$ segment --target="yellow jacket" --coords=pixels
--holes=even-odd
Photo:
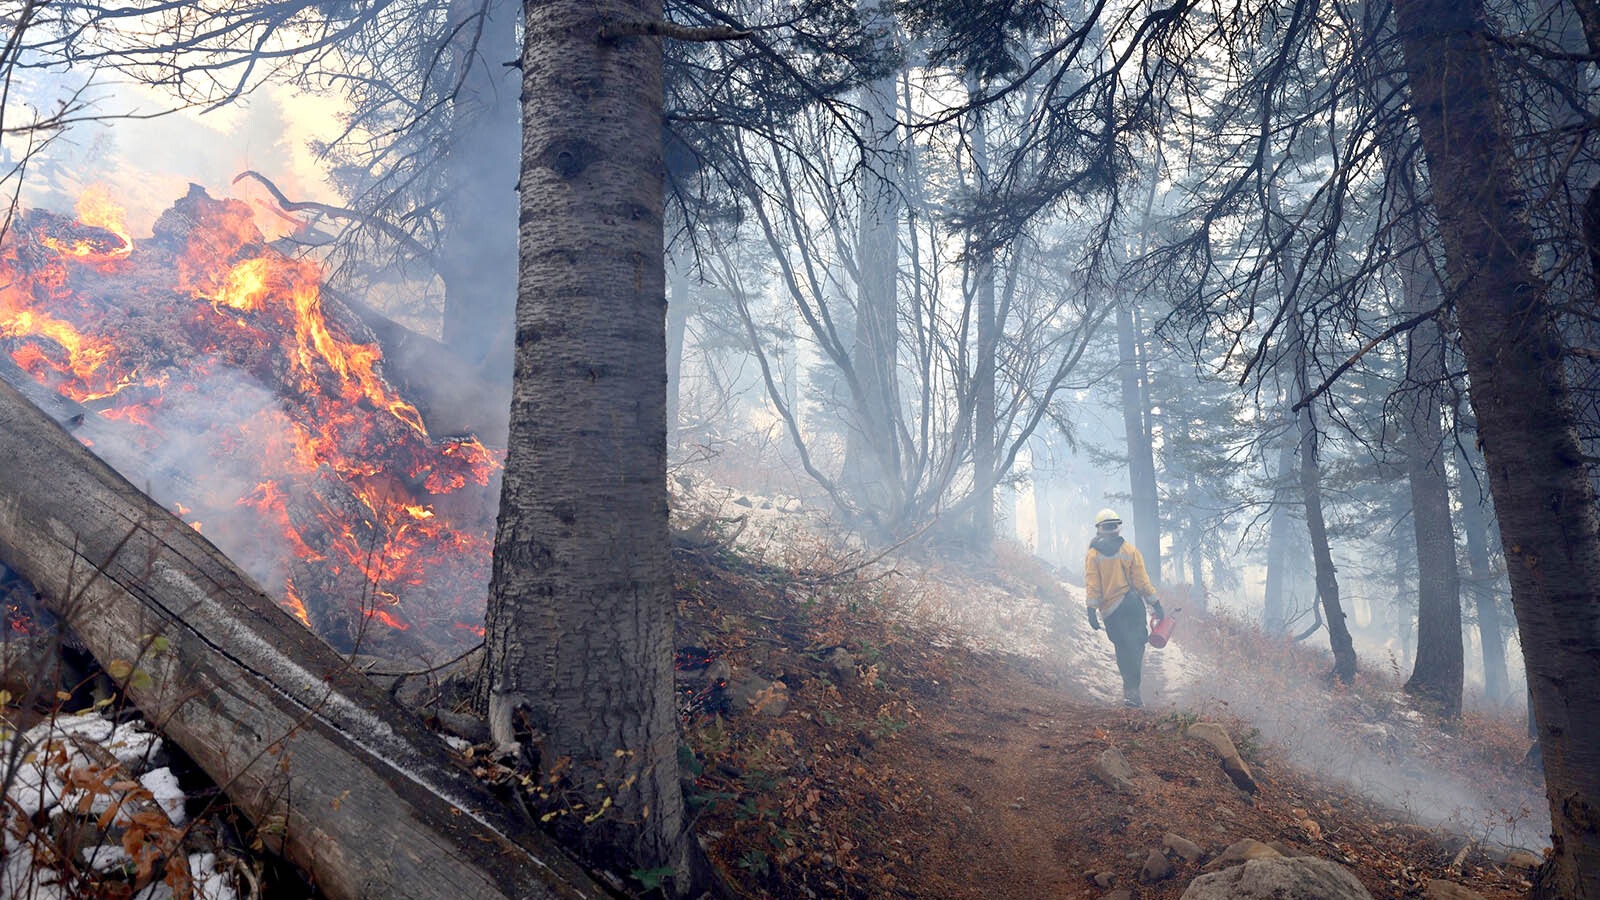
[[[1142,556],[1136,548],[1119,536],[1109,541],[1097,537],[1088,550],[1085,565],[1085,579],[1088,605],[1102,616],[1108,615],[1118,607],[1131,588],[1144,596],[1148,604],[1156,599],[1156,589],[1148,576]]]

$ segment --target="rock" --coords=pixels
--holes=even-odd
[[[1252,860],[1284,857],[1282,853],[1268,845],[1253,839],[1244,839],[1235,842],[1224,849],[1220,855],[1205,867],[1207,871],[1213,871]]]
[[[1543,856],[1524,849],[1517,849],[1509,852],[1505,858],[1505,863],[1508,867],[1522,870],[1535,871],[1543,865],[1544,860]]]
[[[1138,874],[1138,881],[1142,884],[1151,884],[1163,880],[1172,876],[1174,871],[1170,862],[1161,850],[1151,849]]]
[[[1259,789],[1247,764],[1243,761],[1231,739],[1223,728],[1218,724],[1209,722],[1198,722],[1188,727],[1185,733],[1187,737],[1203,742],[1212,747],[1219,757],[1224,771],[1239,789],[1253,794]]]
[[[763,510],[768,510],[773,509],[774,504],[770,499],[762,498],[756,507]]]
[[[1202,848],[1193,842],[1181,836],[1169,832],[1164,835],[1162,843],[1163,849],[1181,858],[1186,862],[1192,864],[1198,861],[1204,854]]]
[[[1123,755],[1115,747],[1104,750],[1091,768],[1090,774],[1098,780],[1117,791],[1125,793],[1134,793],[1134,786],[1132,780],[1134,773],[1131,766]]]
[[[1483,896],[1477,892],[1456,883],[1447,881],[1434,879],[1428,882],[1423,894],[1423,900],[1484,900]]]
[[[1275,856],[1250,860],[1242,864],[1196,878],[1181,895],[1181,900],[1372,900],[1370,893],[1348,869],[1329,861],[1310,857],[1284,858]]]
[[[733,500],[732,502],[736,505],[749,508],[753,507],[753,503],[749,497],[741,495]]]
[[[491,738],[488,723],[478,716],[441,709],[432,714],[440,728],[449,733],[460,737],[472,744],[487,744]]]
[[[854,656],[843,647],[836,647],[825,657],[825,661],[837,682],[844,682],[856,675],[856,662]]]
[[[803,507],[802,501],[797,498],[790,498],[782,505],[781,510],[786,513],[797,513],[801,511]]]
[[[779,718],[786,713],[789,703],[788,689],[784,683],[769,681],[753,673],[744,673],[733,679],[727,690],[727,697],[734,711],[752,711]]]
[[[1116,882],[1116,877],[1114,873],[1107,871],[1094,874],[1091,879],[1097,886],[1108,889],[1114,887]]]

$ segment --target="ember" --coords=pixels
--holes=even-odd
[[[156,221],[151,238],[135,243],[124,233],[116,207],[102,194],[87,194],[74,220],[38,209],[21,214],[0,250],[0,348],[27,375],[100,416],[94,449],[192,523],[276,594],[287,609],[338,647],[351,648],[364,635],[392,642],[404,631],[446,646],[480,633],[499,456],[472,437],[430,440],[423,414],[384,377],[382,350],[359,316],[324,292],[318,265],[269,248],[245,203],[215,200],[197,186]]]

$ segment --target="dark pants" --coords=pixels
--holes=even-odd
[[[1138,596],[1130,594],[1104,620],[1104,627],[1115,648],[1115,657],[1123,681],[1124,697],[1138,699],[1140,695],[1142,664],[1148,635],[1144,604]]]

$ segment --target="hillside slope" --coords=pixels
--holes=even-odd
[[[759,513],[755,502],[722,519],[722,542],[703,518],[679,546],[680,684],[691,747],[686,750],[698,832],[730,879],[749,897],[1178,898],[1189,881],[1228,847],[1246,838],[1345,864],[1379,898],[1416,897],[1431,879],[1454,880],[1493,900],[1522,895],[1533,857],[1508,849],[1544,846],[1538,775],[1524,768],[1515,724],[1470,719],[1445,731],[1408,706],[1390,676],[1367,672],[1348,690],[1326,686],[1324,653],[1265,640],[1250,630],[1189,610],[1175,643],[1150,654],[1146,710],[1128,711],[1110,705],[1118,693],[1109,644],[1081,623],[1082,594],[1035,561],[1013,552],[982,569],[841,551],[810,531]],[[1188,725],[1216,721],[1231,735],[1255,777],[1254,795],[1236,788],[1209,745],[1186,736]],[[1093,773],[1097,760],[1112,747],[1128,761],[1132,775],[1119,789]]]

